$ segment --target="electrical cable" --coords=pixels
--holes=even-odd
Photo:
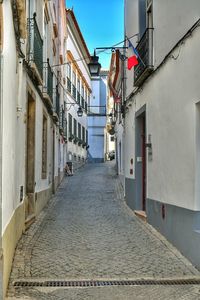
[[[76,62],[85,60],[91,58],[87,56],[88,57],[82,57],[78,59],[72,60],[70,63],[68,62],[61,64],[52,65],[51,68],[54,67],[65,65],[69,65],[68,64]],[[138,36],[138,32],[137,34],[135,34],[128,38],[127,36],[124,40],[117,43],[111,46],[111,48],[114,48],[119,45],[127,41],[128,40],[132,39],[133,37]],[[105,50],[101,50],[97,51],[97,54],[100,54],[105,52],[109,49],[103,49]]]

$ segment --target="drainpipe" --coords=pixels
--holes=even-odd
[[[2,99],[3,101],[2,92],[2,53],[0,48],[0,299],[3,299],[3,258],[2,239],[2,120],[3,116],[2,111]],[[1,2],[2,4],[2,1]]]
[[[2,51],[0,48],[0,299],[3,299],[3,259],[2,240],[2,115],[3,117],[2,110]],[[4,4],[3,3],[3,0],[0,0],[0,5]]]

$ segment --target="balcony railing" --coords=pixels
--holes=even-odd
[[[139,42],[136,48],[138,53],[139,53],[139,57],[138,59],[139,63],[134,69],[134,85],[136,86],[140,86],[144,80],[148,77],[153,70],[153,28],[147,28],[145,32]]]
[[[53,73],[49,64],[49,61],[43,63],[44,68],[43,69],[43,83],[44,81],[43,88],[43,93],[46,95],[48,95],[52,103],[53,101]]]
[[[64,122],[63,135],[66,141],[67,137],[67,122],[66,118],[64,118]]]
[[[70,94],[71,92],[71,82],[70,78],[67,77],[67,89]]]
[[[29,39],[28,52],[28,61],[35,64],[39,73],[40,77],[43,78],[43,41],[40,34],[36,20],[36,13],[35,15],[34,13],[33,18],[28,18],[27,22],[28,24]]]
[[[72,94],[74,98],[75,100],[76,98],[76,88],[73,84],[72,87]]]
[[[62,106],[60,107],[59,118],[59,129],[61,133],[63,133],[64,127],[64,110]]]
[[[88,106],[87,104],[87,115],[90,116],[100,116],[104,117],[108,114],[107,113],[106,105],[98,106]]]

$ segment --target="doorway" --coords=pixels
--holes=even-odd
[[[32,96],[28,92],[28,97],[27,118],[27,135],[26,156],[26,192],[27,198],[25,211],[25,215],[26,219],[35,213],[35,109],[36,109],[35,105],[35,101]]]
[[[135,171],[136,187],[136,191],[135,208],[136,210],[140,210],[145,211],[146,209],[146,115],[145,108],[141,109],[136,115],[136,145],[135,143],[136,151],[135,150],[136,157],[135,159],[136,163]]]

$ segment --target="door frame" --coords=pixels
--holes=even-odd
[[[135,202],[135,209],[137,210],[141,210],[145,211],[146,209],[146,171],[147,167],[146,156],[146,105],[143,105],[135,114]]]
[[[36,100],[35,95],[32,90],[28,87],[27,94],[27,108],[26,129],[26,162],[25,166],[26,182],[26,197],[27,199],[25,209],[25,215],[26,219],[29,215],[31,215],[35,213],[35,145],[36,117]],[[33,114],[32,115],[32,121],[31,119],[32,124],[32,128],[30,130],[29,125],[29,113]],[[34,111],[30,112],[31,108]],[[29,131],[31,130],[32,132]]]

